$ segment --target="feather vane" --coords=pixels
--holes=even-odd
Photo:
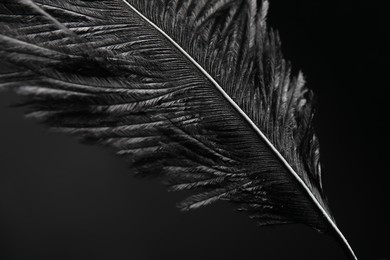
[[[199,192],[178,205],[184,210],[197,208],[219,200],[227,200],[238,205],[239,210],[246,212],[260,225],[302,223],[339,238],[353,259],[357,259],[350,246],[335,224],[323,193],[319,155],[319,146],[313,127],[312,93],[306,88],[302,74],[292,78],[290,64],[282,58],[279,35],[266,27],[267,1],[243,0],[104,0],[100,1],[28,0],[4,0],[0,5],[0,88],[14,89],[22,97],[24,106],[29,108],[28,114],[54,130],[75,136],[84,142],[112,147],[131,163],[133,172],[139,176],[160,176],[171,190],[195,190]]]

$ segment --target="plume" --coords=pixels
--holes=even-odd
[[[347,241],[335,224],[323,192],[319,157],[319,145],[313,129],[313,94],[304,86],[305,82],[301,73],[291,76],[291,66],[282,56],[279,35],[266,26],[267,1],[245,0],[8,0],[2,0],[0,7],[0,88],[15,90],[20,96],[22,105],[27,107],[27,116],[35,118],[52,130],[74,136],[82,142],[110,147],[130,162],[133,173],[140,176],[161,178],[170,190],[194,190],[194,194],[178,205],[183,210],[194,209],[218,200],[229,201],[256,221],[258,225],[301,223],[308,225],[339,240],[352,259],[357,259]]]

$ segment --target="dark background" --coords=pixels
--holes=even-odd
[[[196,211],[181,214],[174,205],[184,198],[183,194],[167,193],[158,181],[137,180],[130,175],[126,163],[110,155],[104,149],[80,145],[71,138],[47,134],[42,127],[22,118],[22,110],[2,107],[17,99],[11,93],[1,93],[0,98],[0,212],[0,259],[233,259],[317,259],[347,259],[338,244],[329,238],[301,225],[267,228],[258,228],[246,216],[234,211],[231,205],[221,202]],[[363,1],[271,0],[269,24],[280,31],[285,57],[293,62],[294,68],[304,70],[309,86],[318,95],[318,112],[315,123],[322,147],[324,185],[331,208],[339,226],[361,259],[390,259],[390,203],[388,156],[387,146],[389,130],[386,125],[389,81],[389,15],[383,1]]]

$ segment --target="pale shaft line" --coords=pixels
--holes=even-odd
[[[283,163],[296,179],[303,187],[313,201],[328,221],[338,234],[348,248],[353,257],[357,260],[356,256],[348,242],[344,236],[331,218],[312,193],[305,183],[294,170],[285,159],[256,125],[240,107],[236,103],[223,89],[205,69],[196,61],[175,41],[166,33],[159,27],[145,16],[132,5],[125,0],[122,0],[125,4],[129,6],[132,10],[164,36],[168,40],[184,55],[211,81],[220,92],[231,104],[237,111],[250,125],[255,131],[266,143],[276,155]]]

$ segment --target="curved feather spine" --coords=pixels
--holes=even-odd
[[[248,116],[236,103],[224,90],[208,72],[196,61],[175,41],[152,21],[146,17],[133,6],[125,0],[121,0],[128,6],[138,15],[153,27],[175,46],[183,55],[187,58],[208,78],[221,94],[236,110],[245,120],[252,128],[256,133],[269,147],[298,182],[302,187],[313,202],[321,212],[325,218],[331,226],[335,232],[337,236],[341,241],[347,248],[349,253],[353,259],[357,260],[355,253],[346,239],[335,223],[326,211],[321,205],[309,189],[306,184],[285,159],[275,147],[262,132],[257,126]]]

